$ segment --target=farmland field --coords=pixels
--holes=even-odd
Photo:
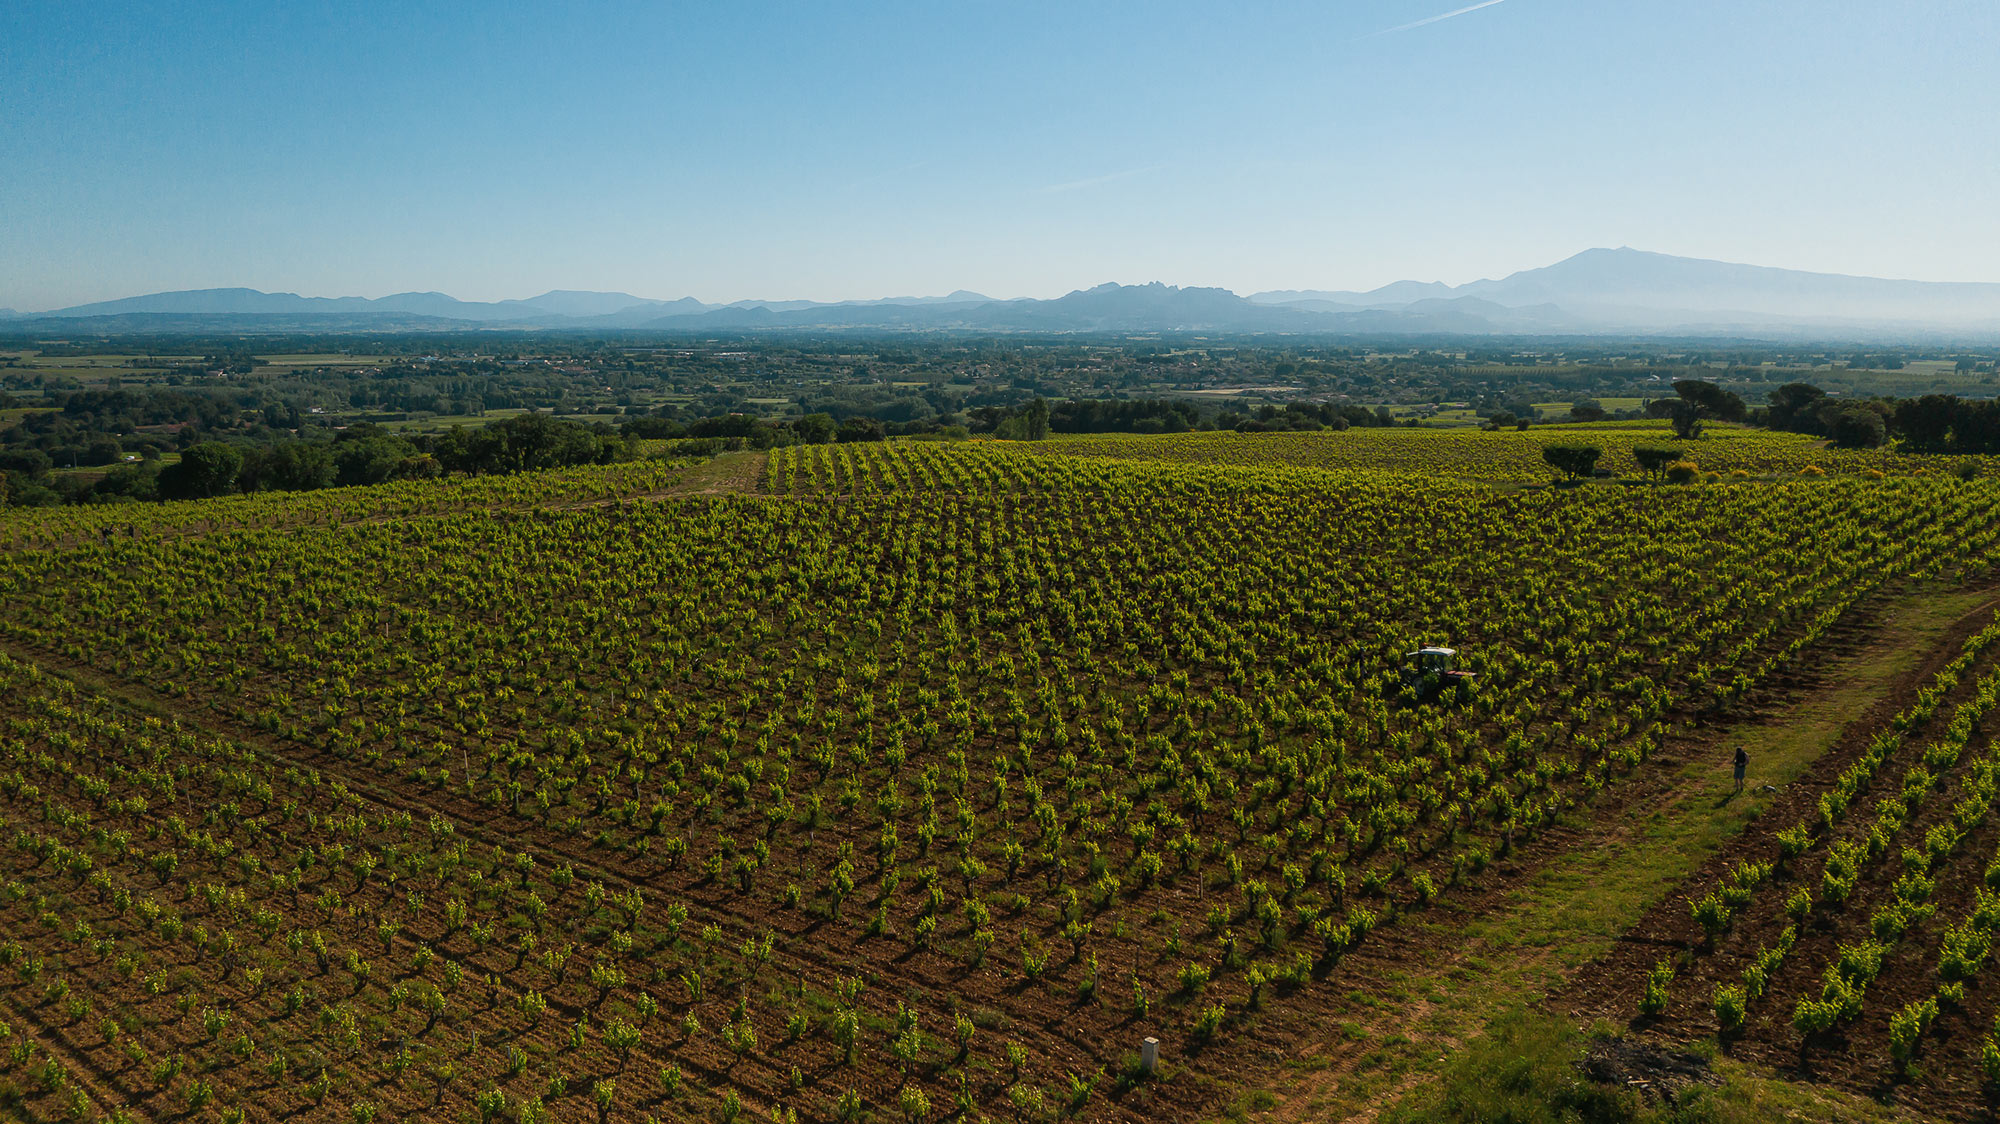
[[[279,1120],[1193,1120],[1275,1106],[1287,1119],[1340,1118],[1357,1094],[1421,1096],[1440,1058],[1506,1006],[1615,1023],[1638,1040],[1710,1040],[1738,1065],[1924,1111],[1973,1112],[2000,1063],[1987,947],[2000,923],[2000,765],[1983,724],[2000,693],[2000,632],[1987,591],[2000,534],[2000,489],[1984,459],[1834,451],[1795,436],[1721,429],[1685,448],[1703,473],[1682,487],[1641,479],[1630,449],[1668,441],[1659,428],[1612,426],[1486,434],[1396,430],[793,446],[758,455],[179,503],[0,514],[0,1082],[34,1116]],[[1758,757],[1760,791],[1712,801],[1702,761],[1821,696],[1839,699],[1824,736]],[[1506,936],[1546,924],[1558,897],[1590,915],[1552,967],[1505,961]],[[1620,479],[1553,487],[1541,446],[1587,433]],[[1405,680],[1405,652],[1448,642],[1478,679],[1461,694]],[[1669,862],[1602,845],[1641,822],[1675,845]],[[1825,676],[1831,652],[1865,680],[1845,688]],[[1446,1035],[1423,1020],[1443,1009],[1473,1021]],[[1595,858],[1596,894],[1561,886]],[[1144,1039],[1158,1040],[1159,1072],[1138,1065]]]
[[[1497,481],[1547,481],[1550,470],[1541,456],[1544,445],[1584,440],[1603,449],[1603,465],[1624,476],[1639,473],[1630,451],[1637,446],[1671,446],[1682,450],[1704,473],[1751,475],[1939,476],[1966,470],[1991,472],[2000,460],[1981,456],[1912,456],[1887,448],[1868,450],[1828,450],[1822,442],[1801,435],[1744,429],[1716,428],[1696,442],[1676,442],[1656,422],[1614,422],[1536,427],[1528,432],[1416,431],[1392,428],[1355,430],[1335,436],[1317,433],[1261,434],[1218,432],[1159,437],[1103,435],[1063,436],[1036,445],[1035,451],[1098,458],[1139,459],[1203,465],[1285,466],[1343,470],[1363,469]]]

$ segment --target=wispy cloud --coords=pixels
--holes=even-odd
[[[1483,0],[1481,2],[1447,12],[1376,32],[1372,37],[1393,34],[1412,30],[1444,21],[1505,2],[1505,0]]]
[[[1074,191],[1134,177],[1163,169],[1166,164],[1155,164],[1075,181],[1044,186],[1038,190],[1044,193],[1056,193]]]

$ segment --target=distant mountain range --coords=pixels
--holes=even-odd
[[[0,330],[219,331],[527,329],[722,332],[811,329],[1082,333],[1216,332],[1375,335],[1638,335],[1844,337],[1968,335],[2000,337],[2000,284],[1916,282],[1802,272],[1677,257],[1623,248],[1590,250],[1553,265],[1462,285],[1402,281],[1367,292],[1272,291],[1244,297],[1220,288],[1106,284],[1053,299],[998,300],[963,290],[945,296],[833,302],[747,300],[718,305],[688,297],[667,301],[617,293],[554,291],[524,300],[468,302],[433,292],[328,299],[238,288],[157,293],[27,315],[0,309]]]
[[[1358,309],[1420,310],[1446,304],[1494,318],[1493,305],[1506,310],[1496,319],[1528,315],[1591,330],[1708,331],[1774,327],[1801,330],[1842,327],[2000,330],[2000,284],[1920,282],[1804,272],[1680,257],[1624,248],[1589,250],[1550,266],[1459,286],[1403,281],[1368,292],[1267,292],[1249,297],[1253,302],[1338,313]]]
[[[877,307],[962,302],[985,303],[991,299],[963,291],[944,298],[892,298],[876,301],[824,304],[808,301],[746,301],[714,306],[689,297],[671,301],[642,298],[625,293],[555,290],[533,298],[490,302],[468,302],[437,292],[407,292],[379,298],[343,297],[312,297],[242,288],[224,288],[165,292],[82,305],[36,314],[10,313],[18,318],[50,319],[164,317],[327,317],[345,320],[447,320],[465,324],[516,326],[642,326],[657,320],[700,316],[717,312],[790,312],[813,308]]]

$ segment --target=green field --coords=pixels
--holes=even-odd
[[[1683,451],[1703,469],[1674,485],[1640,476],[1631,449],[1672,439],[1663,422],[1497,431],[1402,429],[804,445],[724,456],[150,504],[5,511],[0,532],[0,876],[0,1027],[0,1083],[29,1115],[453,1118],[874,1119],[1528,1119],[1565,1103],[1603,1121],[1662,1119],[1632,1092],[1666,1051],[1694,1050],[1696,1120],[1757,1120],[1758,1105],[1821,1119],[1955,1118],[1982,1107],[1982,1060],[2000,1004],[1982,955],[1947,982],[1935,966],[1988,916],[1975,888],[2000,840],[2000,759],[1974,730],[2000,692],[1992,565],[2000,555],[2000,487],[1987,460],[1834,449],[1802,436],[1718,426]],[[1793,1025],[1866,938],[1895,969],[1844,991],[1839,1039]],[[1612,477],[1559,481],[1542,449],[1587,439]],[[1786,951],[1732,1028],[1712,1013],[1777,941]],[[1412,672],[1410,650],[1449,644],[1468,683]],[[1579,1077],[1571,1062],[1611,1051],[1604,1082]],[[1901,1027],[1933,991],[1949,999],[1909,1036]],[[1741,745],[1754,785],[1735,793],[1726,762]],[[1704,938],[1688,904],[1709,901],[1724,921]]]

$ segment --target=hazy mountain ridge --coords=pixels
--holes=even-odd
[[[747,300],[715,305],[690,297],[662,301],[621,292],[555,290],[527,299],[469,303],[435,291],[331,298],[233,288],[158,293],[27,315],[0,312],[13,324],[91,324],[103,330],[202,330],[239,322],[266,331],[276,324],[398,329],[449,328],[694,330],[843,329],[1093,332],[1181,331],[1385,334],[1771,334],[2000,333],[2000,284],[1908,281],[1814,273],[1693,259],[1622,248],[1589,250],[1549,266],[1460,285],[1405,280],[1366,292],[1287,290],[1241,296],[1221,288],[1106,284],[1048,299],[999,300],[962,289],[941,297],[896,297],[851,301]]]
[[[601,315],[635,307],[667,306],[669,302],[649,300],[624,294],[552,291],[533,298],[495,302],[466,302],[438,292],[404,292],[377,298],[349,297],[307,297],[292,293],[269,293],[247,288],[221,288],[164,292],[75,306],[36,315],[48,318],[76,318],[135,315],[293,315],[322,313],[339,315],[400,314],[474,321],[531,320]]]
[[[2000,330],[2000,284],[1908,281],[1789,270],[1667,255],[1628,248],[1588,250],[1552,265],[1457,286],[1401,281],[1367,292],[1323,291],[1279,291],[1253,294],[1249,299],[1261,304],[1321,310],[1409,310],[1434,300],[1478,299],[1509,310],[1560,310],[1569,328],[1582,331],[1776,328],[1790,330],[1841,326]]]
[[[532,298],[485,302],[464,301],[438,292],[408,292],[379,297],[307,297],[288,292],[270,293],[244,287],[171,291],[86,304],[34,314],[0,311],[5,317],[47,319],[81,319],[208,316],[255,317],[271,316],[416,317],[475,323],[508,323],[517,326],[637,326],[661,319],[700,316],[718,311],[764,309],[777,313],[809,309],[926,306],[991,302],[991,298],[963,290],[941,297],[901,297],[836,302],[749,300],[713,305],[688,296],[674,300],[643,298],[621,292],[554,290]]]

